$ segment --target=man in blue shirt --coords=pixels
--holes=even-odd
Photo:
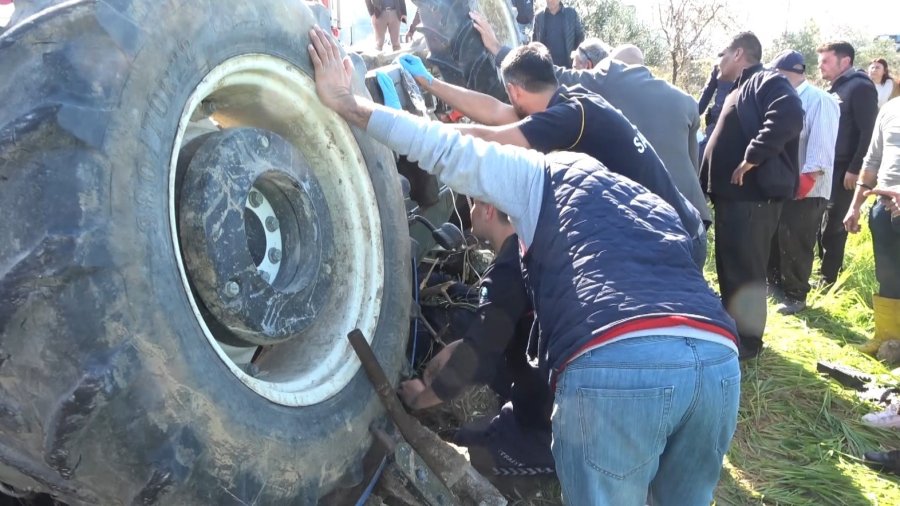
[[[806,67],[802,53],[787,49],[769,64],[770,69],[776,70],[786,78],[796,90],[801,100],[804,111],[804,122],[800,137],[799,154],[800,174],[799,187],[794,199],[784,202],[769,264],[769,283],[782,292],[784,297],[777,310],[783,314],[794,314],[806,308],[806,297],[810,289],[809,279],[812,272],[816,235],[826,208],[831,191],[835,141],[837,137],[840,113],[839,104],[833,96],[809,84],[805,77]]]
[[[544,46],[532,43],[512,50],[500,69],[511,105],[488,95],[448,84],[430,75],[416,56],[408,55],[400,58],[400,62],[416,79],[418,84],[480,125],[457,125],[462,132],[491,141],[539,150],[546,153],[561,149],[591,155],[610,169],[637,182],[662,198],[676,210],[684,226],[694,241],[694,259],[702,269],[706,254],[706,237],[704,224],[698,211],[678,190],[672,177],[649,142],[625,116],[602,97],[580,86],[560,87],[550,55]]]

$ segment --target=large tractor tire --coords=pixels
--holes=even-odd
[[[315,19],[304,2],[277,0],[70,0],[49,4],[12,24],[0,37],[0,211],[0,480],[16,489],[48,492],[68,504],[313,504],[331,490],[358,482],[360,458],[371,445],[370,426],[384,422],[383,412],[345,337],[351,329],[361,328],[390,377],[398,377],[407,335],[411,291],[408,229],[393,155],[322,106],[316,96],[306,34]],[[361,75],[356,88],[365,94]]]
[[[423,33],[430,52],[429,61],[438,67],[444,80],[453,84],[475,90],[506,100],[506,94],[493,62],[492,57],[485,47],[469,16],[470,9],[474,8],[481,12],[491,24],[501,44],[514,47],[518,44],[518,30],[508,0],[414,0],[419,10]]]

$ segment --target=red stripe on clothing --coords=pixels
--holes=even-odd
[[[646,330],[657,329],[682,325],[721,335],[737,344],[737,338],[728,331],[717,325],[699,321],[686,316],[676,315],[643,318],[622,323],[595,337],[570,356],[557,374],[561,374],[567,364],[589,349],[628,333]]]
[[[642,318],[622,323],[595,337],[570,356],[552,376],[551,381],[551,390],[555,390],[557,380],[569,363],[589,349],[628,333],[645,330],[658,329],[682,325],[720,335],[738,345],[738,339],[725,329],[716,325],[696,320],[686,316],[676,315]]]

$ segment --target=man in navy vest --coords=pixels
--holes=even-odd
[[[555,393],[552,419],[552,449],[565,500],[571,504],[644,505],[649,493],[655,504],[710,504],[736,424],[741,385],[734,324],[692,260],[691,241],[673,208],[638,184],[611,171],[588,155],[566,152],[543,153],[514,146],[501,145],[466,135],[451,127],[383,107],[352,93],[352,63],[320,28],[310,32],[310,51],[320,101],[354,126],[413,161],[457,191],[491,204],[508,215],[516,230],[527,291],[531,294],[539,327],[537,340],[538,364]]]

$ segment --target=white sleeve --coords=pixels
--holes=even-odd
[[[372,114],[366,129],[368,134],[391,149],[406,156],[424,170],[436,176],[455,191],[494,205],[509,216],[521,240],[529,247],[533,240],[543,198],[545,165],[544,155],[536,151],[518,147],[502,145],[462,134],[450,126],[416,117],[399,111],[378,107]]]

